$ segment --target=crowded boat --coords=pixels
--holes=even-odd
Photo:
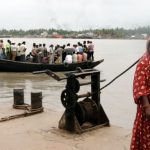
[[[4,59],[16,61],[26,62],[43,63],[53,64],[68,63],[66,64],[76,63],[89,60],[94,61],[94,44],[90,41],[76,42],[78,43],[72,44],[68,43],[63,45],[55,44],[57,45],[51,44],[47,46],[45,43],[33,43],[32,48],[33,49],[29,50],[27,50],[26,42],[24,41],[21,43],[16,43],[8,39],[5,45],[2,39],[0,41],[0,59]],[[27,53],[26,55],[27,51],[29,52],[28,55]]]

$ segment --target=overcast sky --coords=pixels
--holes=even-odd
[[[150,25],[150,0],[0,0],[0,29],[30,29],[47,28],[45,29],[53,28],[60,29],[76,30],[102,28],[110,28],[123,27],[127,29],[129,28],[133,28],[141,26],[145,26]]]

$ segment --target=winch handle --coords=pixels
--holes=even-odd
[[[63,80],[68,78],[64,77],[66,78],[61,78],[56,74],[50,70],[48,68],[47,70],[37,71],[31,72],[34,74],[38,74],[45,73],[49,76],[58,81]]]

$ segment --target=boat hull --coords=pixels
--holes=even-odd
[[[73,71],[78,67],[79,67],[83,69],[88,69],[93,68],[100,64],[100,63],[104,61],[103,59],[98,61],[85,61],[80,63],[64,64],[52,64],[36,63],[22,62],[7,60],[3,59],[1,60],[0,61],[0,72],[28,72],[39,71],[48,69],[54,72],[60,72],[69,71]]]

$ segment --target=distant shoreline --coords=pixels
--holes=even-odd
[[[149,26],[145,27],[141,27],[134,29],[115,28],[105,29],[106,28],[100,29],[90,29],[78,31],[65,30],[61,29],[33,29],[25,30],[19,29],[21,30],[14,29],[10,30],[2,29],[0,31],[0,38],[64,38],[83,39],[148,39],[146,38],[150,36],[150,27]]]
[[[87,40],[86,39],[101,40],[145,40],[148,38],[71,38],[73,37],[67,38],[59,38],[45,37],[30,37],[26,36],[22,37],[16,36],[9,36],[11,37],[5,36],[0,36],[0,39],[4,39],[2,38],[7,39],[5,38],[9,39],[14,38],[18,38],[25,39],[23,38],[33,39],[31,38],[40,39],[78,39],[85,40],[83,39]]]

